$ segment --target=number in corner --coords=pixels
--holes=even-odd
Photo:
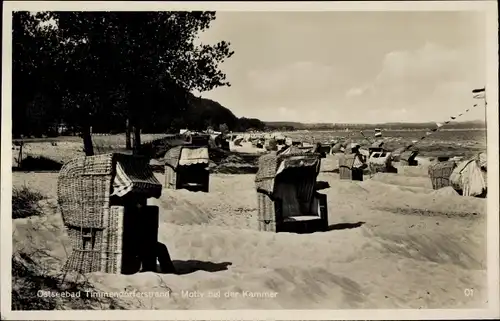
[[[470,297],[474,296],[474,289],[472,288],[468,288],[464,289],[464,294],[466,297]]]

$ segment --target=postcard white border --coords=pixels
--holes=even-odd
[[[43,1],[37,2],[9,1],[3,3],[2,105],[1,202],[2,206],[1,225],[1,263],[1,309],[3,318],[18,320],[131,320],[244,320],[267,319],[284,320],[383,319],[387,320],[404,319],[476,319],[500,317],[499,278],[499,174],[498,73],[498,34],[497,1],[437,1],[433,2],[421,1],[410,2],[398,1],[384,2],[366,1],[344,2],[195,2],[167,2]],[[93,10],[124,11],[195,10],[230,11],[485,11],[487,16],[487,63],[488,127],[487,131],[488,147],[488,215],[487,219],[488,279],[489,308],[479,310],[453,309],[417,310],[406,309],[392,310],[194,310],[142,311],[138,310],[116,311],[12,311],[10,306],[12,237],[11,202],[12,193],[11,122],[11,71],[12,11],[19,10],[36,11],[40,10],[57,11],[89,11]]]

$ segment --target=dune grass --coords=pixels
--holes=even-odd
[[[39,202],[46,198],[43,194],[37,191],[31,189],[26,186],[20,188],[14,187],[12,197],[12,218],[14,219],[25,218],[35,216],[39,216],[43,214],[40,207]]]
[[[116,300],[93,295],[96,291],[85,276],[80,274],[68,276],[62,272],[55,271],[51,266],[42,264],[43,259],[58,260],[50,254],[49,249],[35,249],[27,245],[25,247],[14,249],[12,256],[12,310],[43,310],[66,309],[123,309]],[[24,186],[20,188],[13,188],[12,203],[13,207],[12,218],[16,219],[40,216],[44,214],[39,202],[47,197],[41,193]],[[32,235],[28,233],[26,244],[34,243]]]
[[[117,299],[108,297],[95,295],[98,291],[83,274],[73,275],[71,278],[62,273],[55,273],[49,268],[44,266],[33,259],[34,256],[50,256],[47,251],[39,250],[37,255],[23,251],[16,251],[12,256],[12,310],[58,310],[121,309],[126,309]]]

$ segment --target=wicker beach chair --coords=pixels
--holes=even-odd
[[[192,191],[196,191],[209,192],[209,178],[210,174],[208,170],[209,158],[208,147],[184,146],[177,146],[168,150],[165,156],[165,187],[169,189],[184,189]]]
[[[451,185],[450,178],[453,171],[457,166],[456,162],[452,161],[445,161],[443,162],[438,162],[430,165],[428,169],[428,173],[430,178],[432,182],[433,189],[436,190],[441,188],[446,187]]]
[[[321,153],[327,154],[331,154],[330,153],[332,147],[331,144],[326,143],[321,143],[321,145],[317,147],[319,147],[317,151]]]
[[[116,273],[135,273],[142,265],[143,269],[154,269],[156,265],[156,256],[152,249],[156,246],[158,223],[158,206],[146,206],[147,199],[151,197],[160,198],[162,188],[161,184],[154,176],[150,169],[146,158],[121,154],[104,154],[95,156],[76,158],[65,164],[60,171],[57,188],[58,202],[72,246],[72,253],[62,268],[67,271],[73,270],[83,273],[95,272]]]
[[[341,180],[353,180],[352,171],[355,158],[355,154],[349,154],[339,153],[338,155],[339,167],[339,175]]]
[[[418,161],[415,159],[419,152],[415,150],[411,151],[409,150],[402,153],[401,153],[399,158],[400,160],[400,164],[403,166],[416,166],[418,165]]]
[[[402,147],[395,149],[391,152],[392,156],[392,161],[395,162],[400,162],[400,158],[402,153],[406,151],[408,149],[405,147]]]
[[[450,175],[450,184],[459,194],[464,196],[485,197],[487,190],[487,175],[486,171],[482,165],[484,164],[479,155],[476,156],[467,160],[459,162]]]
[[[392,166],[392,156],[390,152],[385,151],[381,151],[373,152],[370,156],[368,161],[368,165],[371,173],[374,174],[379,172],[384,173],[396,173],[397,169]]]
[[[187,131],[189,132],[186,132],[181,135],[184,140],[185,144],[201,147],[199,146],[208,146],[210,142],[210,135],[208,134],[199,133],[193,132]]]
[[[316,180],[320,167],[320,155],[311,153],[298,153],[292,148],[281,154],[273,153],[261,156],[259,160],[259,169],[255,180],[256,184],[258,207],[258,229],[262,231],[279,232],[308,233],[327,230],[328,225],[327,196],[316,191]]]
[[[224,137],[221,141],[221,146],[219,147],[223,150],[230,151],[230,145],[229,141],[225,138]]]
[[[376,141],[378,142],[373,142],[371,146],[368,148],[369,154],[370,155],[375,152],[380,152],[380,153],[384,152],[384,147],[383,149],[384,142],[382,141]]]
[[[210,135],[204,134],[195,134],[191,136],[191,142],[190,140],[191,145],[199,147],[208,146],[210,138]]]
[[[442,162],[451,161],[451,158],[453,157],[447,156],[437,156],[437,160],[438,162]]]

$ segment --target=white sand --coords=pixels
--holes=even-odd
[[[485,228],[486,200],[462,197],[455,195],[437,195],[423,177],[404,177],[392,174],[377,175],[376,179],[362,182],[340,181],[337,174],[321,173],[318,180],[328,181],[331,187],[321,192],[328,194],[329,224],[333,226],[332,231],[307,235],[261,232],[254,230],[257,207],[253,175],[211,175],[210,194],[165,190],[161,198],[150,202],[161,206],[159,240],[167,245],[174,263],[184,275],[168,275],[149,272],[126,276],[94,273],[88,277],[103,292],[128,290],[165,292],[168,286],[172,291],[171,297],[141,298],[120,298],[132,308],[157,309],[301,309],[318,308],[327,309],[350,308],[484,308],[486,300],[486,232]],[[56,173],[13,173],[14,185],[28,184],[45,192],[53,199],[45,206],[47,214],[43,217],[14,220],[14,248],[29,251],[46,248],[58,259],[36,258],[54,270],[59,268],[70,249],[55,202]],[[242,292],[277,293],[275,298],[251,298]],[[185,298],[181,291],[197,291],[203,294],[203,298]],[[366,222],[358,228],[335,229],[356,222]],[[464,296],[464,288],[475,288],[474,298]],[[219,290],[222,298],[207,298]],[[229,292],[237,293],[237,297],[224,297]],[[163,183],[163,175],[157,174],[159,180]]]

